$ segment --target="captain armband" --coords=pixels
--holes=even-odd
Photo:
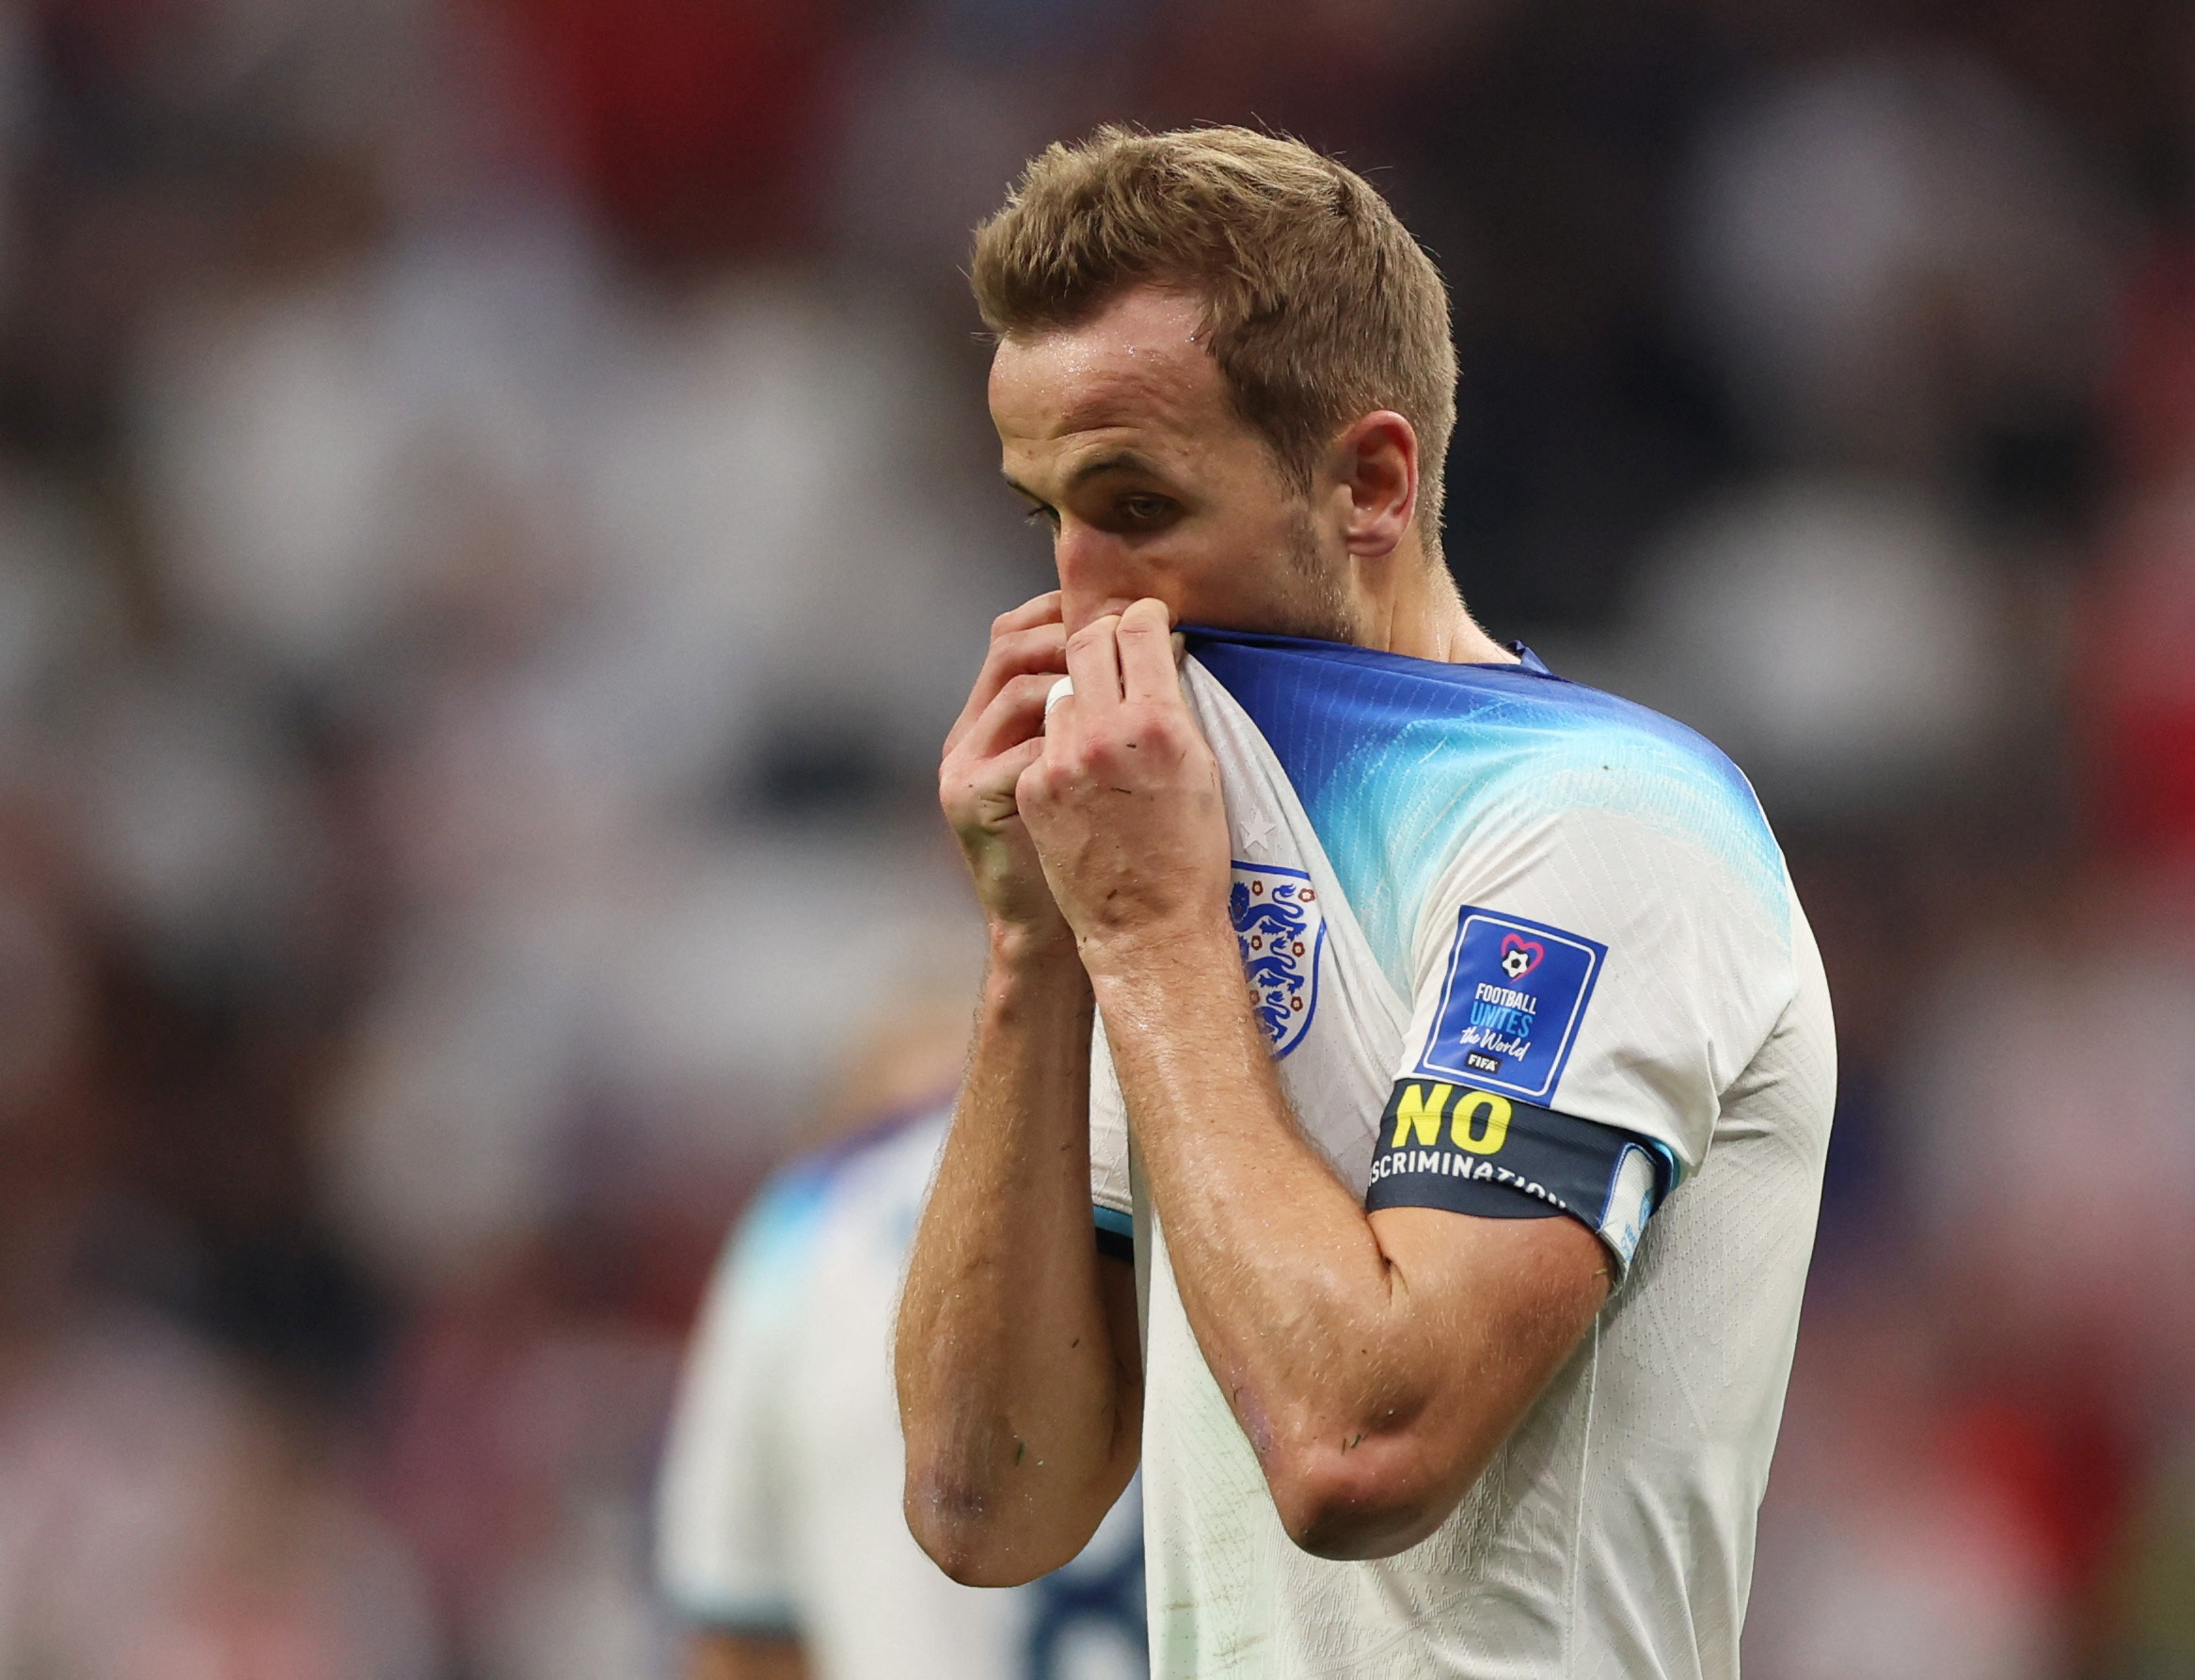
[[[1441,1083],[1421,1076],[1396,1082],[1381,1121],[1366,1199],[1367,1210],[1427,1206],[1472,1215],[1505,1218],[1570,1214],[1601,1238],[1622,1268],[1628,1267],[1648,1220],[1674,1181],[1674,1163],[1664,1149],[1622,1131],[1466,1085]]]

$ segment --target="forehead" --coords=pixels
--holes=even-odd
[[[989,393],[993,416],[1010,455],[1032,451],[1050,455],[1058,446],[1134,431],[1150,441],[1211,436],[1216,423],[1240,425],[1228,404],[1218,368],[1198,336],[1202,315],[1196,300],[1176,293],[1138,287],[1124,293],[1091,318],[1075,325],[1002,340],[994,358]]]

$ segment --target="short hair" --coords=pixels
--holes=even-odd
[[[1456,365],[1446,289],[1436,266],[1381,196],[1355,172],[1296,141],[1230,125],[1151,134],[1108,125],[1076,146],[1055,143],[1030,162],[1004,206],[977,230],[970,277],[979,311],[992,331],[1010,337],[1077,325],[1137,283],[1179,288],[1201,301],[1204,336],[1238,414],[1270,442],[1290,483],[1306,491],[1334,434],[1360,415],[1386,407],[1408,419],[1421,440],[1419,530],[1428,556],[1439,556],[1445,452],[1455,424]]]

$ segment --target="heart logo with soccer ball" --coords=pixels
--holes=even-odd
[[[1538,942],[1527,941],[1511,932],[1503,936],[1501,945],[1500,966],[1511,980],[1519,979],[1538,965],[1545,956],[1544,946]]]

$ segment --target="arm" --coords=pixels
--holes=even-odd
[[[690,1647],[685,1672],[686,1680],[807,1680],[808,1671],[797,1640],[765,1639],[721,1633],[697,1633]]]
[[[1154,962],[1147,946],[1110,943],[1091,953],[1092,972],[1184,1308],[1207,1360],[1258,1453],[1285,1529],[1304,1549],[1335,1558],[1387,1556],[1423,1539],[1448,1515],[1584,1331],[1605,1296],[1609,1260],[1594,1235],[1570,1218],[1491,1220],[1413,1207],[1367,1213],[1293,1125],[1262,1034],[1243,1003],[1233,929],[1222,921],[1217,936],[1176,942]]]
[[[1059,710],[1019,797],[1104,1015],[1145,1171],[1191,1329],[1263,1464],[1281,1520],[1299,1545],[1332,1558],[1391,1555],[1425,1536],[1446,1517],[1590,1323],[1607,1292],[1608,1260],[1594,1236],[1570,1219],[1486,1220],[1422,1208],[1366,1212],[1296,1129],[1244,991],[1238,948],[1226,911],[1228,844],[1217,770],[1181,694],[1162,606],[1147,601],[1078,635],[1068,650],[1075,694]]]
[[[949,1576],[969,1585],[1027,1582],[1075,1556],[1133,1474],[1140,1428],[1140,1371],[1131,1268],[1097,1255],[1091,1219],[1087,1102],[1092,999],[1073,939],[1051,898],[1013,803],[1015,780],[1042,748],[1042,703],[1063,659],[1057,597],[1048,595],[994,625],[992,654],[948,744],[941,774],[942,800],[966,851],[991,927],[991,957],[970,1059],[949,1139],[916,1236],[898,1323],[896,1365],[907,1454],[906,1514],[915,1537]]]

